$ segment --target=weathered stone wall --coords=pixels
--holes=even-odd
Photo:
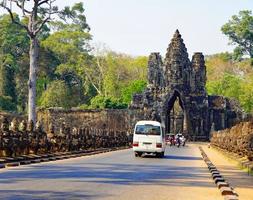
[[[133,129],[136,122],[143,119],[143,113],[138,110],[128,110],[130,109],[120,110],[111,109],[103,110],[80,110],[76,109],[66,110],[59,108],[54,108],[50,109],[40,109],[37,113],[37,123],[34,128],[33,122],[27,123],[24,116],[7,113],[0,113],[0,157],[13,157],[28,154],[39,154],[81,150],[101,148],[108,148],[128,145],[132,140]]]
[[[238,154],[242,156],[247,156],[249,160],[253,161],[253,120],[246,122],[242,122],[232,127],[232,128],[212,133],[211,144],[212,145],[228,151],[231,152]]]
[[[120,110],[115,109],[93,110],[82,110],[74,109],[70,110],[58,109],[55,108],[51,109],[42,109],[37,112],[37,118],[41,123],[43,128],[48,132],[50,124],[54,126],[56,131],[59,131],[61,126],[63,123],[67,126],[71,127],[90,128],[112,130],[123,131],[129,134],[133,131],[134,124],[139,120],[143,119],[143,115],[141,111],[137,110],[119,109]]]
[[[84,150],[94,150],[100,148],[107,148],[120,147],[129,145],[131,141],[130,138],[125,131],[121,131],[116,129],[99,129],[92,127],[88,127],[84,128],[76,127],[72,128],[66,125],[67,124],[62,124],[59,130],[55,131],[54,127],[51,123],[49,129],[46,133],[39,122],[37,123],[35,129],[32,122],[28,123],[23,120],[20,124],[15,118],[11,122],[5,117],[3,121],[0,125],[0,157],[15,157],[23,155],[34,154],[44,154],[49,153],[64,152]]]
[[[222,130],[230,127],[243,120],[245,114],[239,105],[237,101],[221,96],[208,96],[205,86],[207,78],[206,75],[206,69],[204,56],[201,52],[194,53],[191,60],[189,59],[186,47],[179,31],[177,29],[169,45],[164,60],[159,53],[150,53],[148,65],[148,84],[143,93],[134,95],[130,107],[133,110],[141,110],[144,112],[143,119],[160,121],[165,127],[166,133],[177,133],[171,124],[177,124],[174,126],[183,127],[177,131],[183,133],[188,138],[192,140],[209,140],[210,132],[212,125],[213,125],[214,130]],[[183,111],[183,120],[176,120],[177,118],[174,112],[175,108],[174,104],[178,99],[180,106]]]
[[[2,123],[5,118],[9,121],[11,121],[15,118],[16,120],[20,122],[24,119],[25,119],[25,116],[17,114],[4,112],[0,112],[0,123]]]

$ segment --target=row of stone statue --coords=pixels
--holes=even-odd
[[[101,129],[87,128],[72,128],[66,127],[64,123],[62,125],[59,132],[55,134],[55,129],[53,125],[49,125],[49,130],[47,133],[43,131],[41,124],[37,121],[35,128],[32,121],[27,124],[25,120],[20,123],[19,124],[15,118],[9,125],[9,121],[5,118],[1,124],[0,135],[0,157],[8,156],[9,157],[14,157],[22,155],[33,154],[40,154],[60,152],[75,151],[81,150],[103,148],[107,148],[125,146],[129,145],[129,139],[126,133],[122,131]]]
[[[242,156],[247,156],[249,160],[253,160],[253,121],[249,121],[251,122],[242,122],[236,125],[229,129],[226,129],[221,131],[215,132],[212,134],[211,143],[212,145],[228,151],[233,152]]]

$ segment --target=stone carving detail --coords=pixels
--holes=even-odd
[[[206,82],[206,69],[204,57],[202,53],[198,52],[193,55],[191,61],[189,60],[187,50],[180,33],[177,29],[167,50],[164,60],[159,53],[150,53],[148,65],[148,83],[147,87],[143,93],[134,95],[132,101],[130,108],[132,110],[139,110],[144,113],[142,119],[151,119],[159,121],[165,126],[166,132],[182,132],[192,140],[208,140],[212,124],[214,124],[214,129],[219,130],[227,128],[242,120],[243,112],[238,103],[222,96],[208,96],[205,88]],[[175,102],[178,102],[180,108],[175,108]]]
[[[149,61],[148,65],[150,66],[148,69],[148,82],[154,86],[157,87],[163,87],[164,85],[164,77],[163,79],[164,72],[160,69],[162,69],[162,61],[161,57],[159,53],[151,53],[151,55],[149,57]]]
[[[253,161],[253,121],[249,121],[251,122],[243,122],[236,125],[229,129],[225,129],[225,130],[212,133],[212,137],[211,142],[212,145],[228,151],[231,152],[238,154],[241,156],[247,156],[249,160]]]
[[[107,148],[117,147],[124,146],[128,146],[130,141],[126,132],[117,130],[98,129],[90,128],[82,128],[72,127],[74,128],[67,127],[63,122],[60,132],[58,133],[55,132],[53,124],[50,124],[48,133],[44,132],[43,128],[40,122],[36,123],[35,131],[32,122],[27,123],[23,120],[20,124],[15,118],[10,125],[8,121],[5,117],[3,121],[0,125],[0,157],[13,157],[30,154],[40,154],[71,151],[76,151],[88,149]]]

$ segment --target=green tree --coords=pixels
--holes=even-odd
[[[111,96],[116,98],[120,98],[121,96],[121,89],[127,87],[130,83],[131,85],[132,81],[139,80],[146,81],[147,67],[147,57],[141,56],[143,57],[132,57],[128,55],[124,54],[120,54],[113,52],[107,52],[105,56],[104,57],[103,70],[104,72],[102,78],[103,81],[102,92],[104,96]]]
[[[27,109],[28,94],[28,90],[29,68],[26,66],[29,66],[29,38],[25,30],[20,28],[17,24],[13,24],[10,16],[6,14],[1,16],[0,17],[0,57],[1,69],[0,75],[1,79],[0,86],[2,93],[1,95],[10,96],[12,100],[16,105],[18,112],[24,113]],[[60,62],[55,58],[53,53],[41,47],[38,67],[38,71],[37,75],[39,84],[36,88],[37,92],[37,99],[39,99],[44,89],[45,84],[55,78],[55,67]],[[49,34],[49,29],[44,25],[39,36],[39,40],[44,40]],[[23,18],[21,23],[28,24],[28,19]],[[15,20],[20,22],[18,15],[14,14]],[[10,81],[6,82],[6,80],[12,80],[12,83],[10,85]],[[4,75],[8,70],[8,76]],[[47,82],[42,83],[43,80],[47,80]]]
[[[146,81],[140,80],[134,80],[136,81],[132,81],[128,86],[123,88],[121,92],[122,93],[121,98],[122,96],[122,101],[127,104],[130,104],[133,96],[134,94],[143,92],[146,87],[147,84]]]
[[[33,0],[32,5],[27,5],[29,0],[19,0],[15,1],[11,0],[3,0],[0,2],[0,6],[4,8],[9,14],[11,18],[13,23],[16,24],[25,30],[30,40],[30,48],[29,52],[30,60],[29,79],[28,90],[28,121],[33,120],[32,121],[36,122],[36,71],[38,67],[39,51],[39,42],[38,38],[44,25],[51,20],[51,15],[58,11],[58,8],[55,6],[53,6],[54,0]],[[28,23],[24,23],[19,21],[15,19],[15,16],[12,9],[14,5],[21,10],[23,16],[28,19]]]
[[[99,95],[98,95],[91,99],[91,103],[89,107],[89,108],[98,109],[106,109],[104,108],[111,109],[124,109],[128,107],[128,104],[123,102],[122,101],[122,100],[117,98],[111,97],[107,97]]]
[[[97,54],[94,58],[95,71],[99,73],[93,78],[96,79],[97,87],[100,91],[97,96],[91,99],[91,108],[126,108],[131,102],[133,94],[136,93],[142,92],[146,85],[147,63],[148,59],[144,56],[136,57],[131,57],[131,56],[110,51],[105,51],[105,52]]]
[[[247,112],[252,112],[252,103],[253,105],[252,96],[252,85],[253,69],[251,65],[250,59],[245,58],[239,61],[233,61],[233,55],[226,53],[221,53],[212,55],[206,57],[207,77],[207,82],[206,87],[209,95],[221,95],[225,96],[239,100],[241,107]]]
[[[240,96],[239,99],[242,106],[246,112],[252,112],[253,114],[253,79],[251,76],[251,79],[246,79],[242,85],[242,91]]]
[[[209,94],[214,95],[220,95],[228,97],[236,98],[238,101],[241,94],[241,89],[242,79],[239,77],[231,74],[225,73],[222,78],[223,79],[212,81],[207,82],[207,90]]]
[[[15,104],[17,100],[16,95],[15,85],[14,76],[14,65],[13,67],[14,58],[10,55],[5,55],[3,59],[1,55],[0,56],[0,61],[1,59],[0,68],[0,96],[9,96],[11,99],[12,103],[14,103]]]
[[[19,70],[19,62],[22,58],[28,51],[28,43],[29,39],[27,36],[26,32],[17,25],[12,23],[11,17],[8,15],[2,15],[0,18],[0,33],[1,31],[0,38],[0,95],[3,96],[10,97],[11,101],[15,105],[18,101],[20,93],[16,93],[16,76]],[[16,14],[12,15],[18,23],[20,20]],[[12,106],[8,108],[14,108],[16,111],[16,106]]]
[[[12,98],[8,96],[0,96],[0,110],[10,111],[14,111],[16,109],[16,105],[12,102]]]
[[[224,34],[228,36],[230,40],[232,45],[237,45],[237,47],[235,50],[236,56],[241,55],[249,55],[251,59],[252,57],[253,59],[253,20],[252,11],[248,10],[243,10],[245,11],[240,11],[238,15],[234,15],[230,21],[229,19],[229,22],[224,25],[223,25],[221,29]]]
[[[58,79],[63,80],[67,86],[79,95],[79,101],[76,106],[84,102],[81,101],[84,100],[84,87],[89,84],[89,69],[91,65],[92,56],[89,55],[90,48],[89,47],[89,41],[91,40],[91,36],[88,31],[90,30],[85,18],[83,5],[82,3],[78,3],[71,7],[66,7],[60,14],[60,18],[65,21],[57,21],[50,24],[51,29],[56,30],[49,37],[42,41],[42,45],[44,49],[49,51],[53,53],[58,61],[55,72]]]
[[[120,85],[119,87],[119,82],[121,78],[120,74],[118,74],[123,72],[123,68],[118,61],[119,61],[118,56],[118,55],[113,52],[109,52],[106,56],[106,68],[105,73],[103,79],[103,84],[104,96],[107,97],[109,96],[113,97],[117,97],[120,95],[119,91]]]
[[[147,79],[147,71],[148,61],[148,57],[146,56],[137,56],[139,57],[135,57],[132,59],[130,71],[131,75],[130,74],[131,78],[132,76],[131,81],[133,80],[137,80],[146,81]]]
[[[17,96],[17,106],[18,112],[23,113],[27,113],[28,92],[28,88],[29,72],[29,68],[26,66],[29,66],[29,56],[27,52],[26,54],[22,55],[17,61],[17,67],[15,77],[16,86]]]
[[[79,100],[79,97],[74,94],[72,89],[71,89],[66,85],[64,81],[57,80],[52,82],[51,82],[47,90],[43,92],[41,97],[40,100],[40,106],[43,107],[47,108],[50,107],[62,107],[67,109],[73,107],[71,106],[75,106]]]

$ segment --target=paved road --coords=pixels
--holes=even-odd
[[[216,200],[223,199],[212,180],[205,164],[202,160],[197,145],[191,144],[183,148],[169,147],[166,150],[166,156],[162,159],[149,156],[144,158],[134,158],[132,150],[124,150],[85,157],[46,163],[37,164],[0,170],[0,199],[85,199],[90,200],[97,199],[110,200],[114,199],[121,200],[161,200],[165,199],[182,200],[186,199],[193,200]]]

